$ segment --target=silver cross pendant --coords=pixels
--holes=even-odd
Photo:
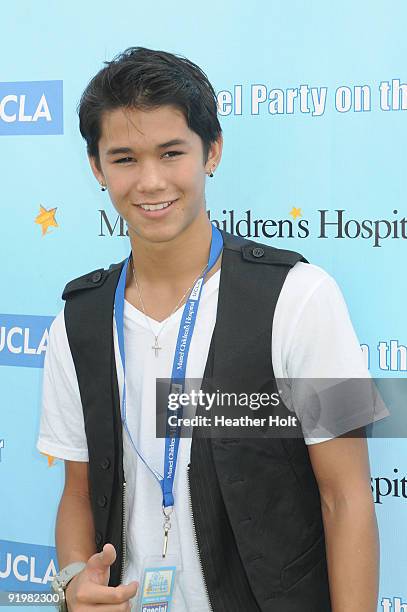
[[[155,345],[151,347],[155,352],[155,357],[158,357],[158,351],[161,350],[162,346],[161,348],[158,344],[158,338],[159,337],[155,336]]]

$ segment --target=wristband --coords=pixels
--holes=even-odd
[[[80,573],[87,564],[84,562],[75,562],[68,565],[61,570],[59,574],[55,575],[51,584],[53,591],[58,594],[59,598],[59,602],[57,605],[59,612],[68,612],[68,610],[66,602],[65,591],[69,582],[79,573]]]

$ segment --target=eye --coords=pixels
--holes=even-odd
[[[124,157],[126,158],[121,158],[113,162],[117,164],[126,163],[133,160],[133,158],[129,157]]]
[[[162,156],[169,155],[171,155],[171,157],[176,156],[184,154],[183,153],[179,151],[170,151],[166,153]]]

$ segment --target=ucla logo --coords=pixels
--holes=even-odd
[[[49,328],[54,318],[47,316],[25,315],[18,315],[0,314],[0,365],[35,367],[39,368],[43,367],[45,353],[48,344]]]
[[[63,92],[62,81],[33,81],[31,82],[0,82],[0,135],[34,135],[63,134]]]
[[[0,591],[49,591],[50,583],[57,572],[57,563],[55,547],[3,540],[0,540]]]

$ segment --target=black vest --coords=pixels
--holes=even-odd
[[[331,612],[323,527],[319,491],[303,438],[202,438],[198,428],[194,428],[189,473],[190,496],[200,560],[211,605],[216,612]],[[111,568],[110,585],[115,586],[121,582],[125,562],[124,489],[122,429],[113,337],[113,311],[114,295],[123,262],[96,271],[69,282],[64,291],[66,328],[80,389],[89,454],[90,491],[97,551],[108,541],[116,547],[117,559]],[[276,304],[288,271],[297,261],[306,261],[300,254],[249,241],[223,232],[224,244],[216,320],[201,389],[210,390],[209,380],[221,380],[224,389],[264,392],[277,391],[271,359],[272,323]],[[244,372],[244,381],[235,380]]]

